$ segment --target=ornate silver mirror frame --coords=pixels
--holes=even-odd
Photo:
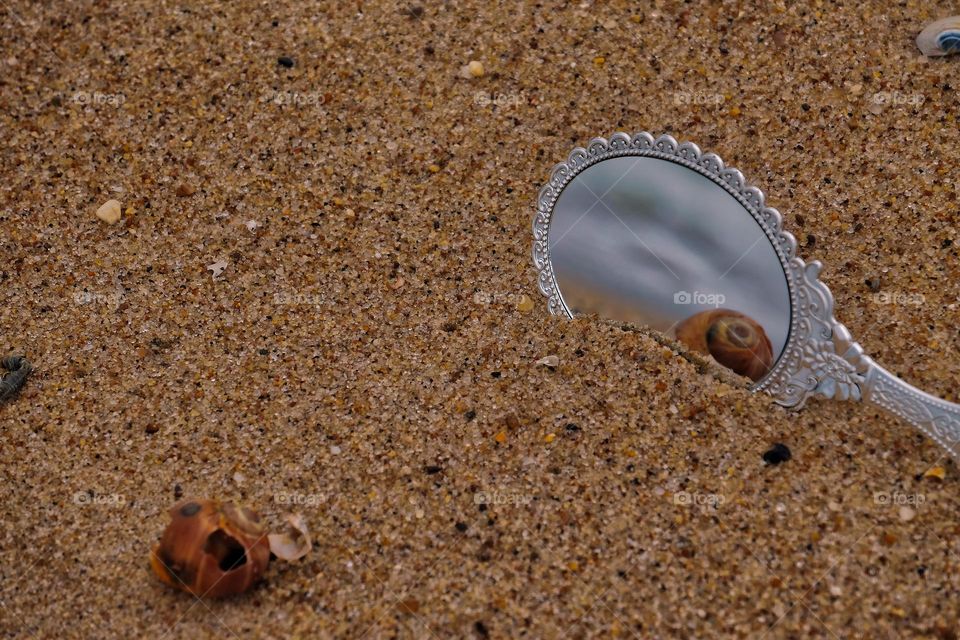
[[[547,305],[550,314],[573,317],[558,286],[552,265],[548,237],[553,211],[562,191],[578,174],[596,163],[622,156],[645,156],[680,164],[708,178],[732,195],[760,225],[780,260],[788,284],[791,316],[787,342],[778,360],[766,376],[750,388],[755,391],[766,391],[782,406],[800,409],[811,395],[831,399],[862,401],[884,409],[909,422],[940,445],[956,460],[960,460],[960,406],[928,394],[906,383],[877,364],[852,338],[847,328],[833,317],[834,298],[828,288],[818,278],[823,265],[819,261],[805,262],[796,255],[797,244],[793,235],[782,229],[783,219],[776,209],[766,206],[763,191],[748,183],[738,170],[726,166],[716,154],[703,152],[693,143],[679,143],[668,134],[655,138],[646,131],[632,136],[618,132],[609,139],[595,138],[584,148],[578,147],[571,152],[567,160],[556,165],[547,184],[540,190],[533,225],[533,261],[538,273],[538,288],[548,300]]]

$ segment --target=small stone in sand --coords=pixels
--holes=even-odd
[[[901,506],[898,513],[901,521],[908,522],[914,519],[916,515],[915,510],[908,506]]]
[[[471,77],[478,78],[483,77],[485,72],[484,68],[481,62],[474,60],[467,65],[467,69]]]
[[[534,304],[532,300],[525,294],[520,297],[520,298],[516,306],[519,311],[526,313],[530,311],[534,308]]]
[[[294,67],[295,61],[290,57],[286,56],[282,56],[277,59],[278,64],[288,69]]]
[[[924,478],[931,478],[939,480],[944,480],[945,476],[945,471],[944,467],[940,466],[936,466],[927,470],[923,475]]]
[[[192,196],[196,191],[196,187],[186,183],[182,183],[177,186],[176,191],[176,197],[187,197]]]
[[[121,219],[121,214],[122,208],[121,203],[116,200],[112,199],[106,202],[97,209],[96,216],[101,220],[109,224],[113,224],[117,222]]]
[[[776,465],[786,461],[790,460],[792,456],[789,448],[785,445],[781,443],[776,443],[772,448],[763,454],[763,459],[767,464]]]

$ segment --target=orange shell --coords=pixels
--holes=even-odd
[[[270,560],[269,542],[265,528],[260,524],[260,516],[250,509],[212,500],[189,499],[178,503],[169,512],[172,520],[164,531],[160,541],[152,550],[150,556],[151,567],[161,581],[173,587],[201,597],[219,597],[243,593],[261,579]]]
[[[773,361],[772,346],[761,325],[745,314],[726,309],[717,309],[698,313],[684,320],[676,329],[676,338],[689,348],[712,357],[719,363],[739,374],[757,381],[769,372]]]

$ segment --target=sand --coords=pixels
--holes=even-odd
[[[554,3],[230,2],[31,3],[9,0],[0,6],[0,216],[0,353],[25,353],[37,368],[18,397],[0,407],[0,635],[16,638],[471,638],[956,638],[960,573],[958,471],[935,446],[906,425],[862,405],[817,403],[791,414],[637,330],[589,318],[567,321],[547,316],[530,261],[530,225],[537,190],[573,146],[618,130],[668,132],[718,153],[763,188],[800,240],[802,257],[823,259],[840,318],[873,356],[902,377],[955,401],[960,377],[957,325],[958,59],[921,59],[912,41],[925,22],[940,16],[929,3],[802,4]],[[233,600],[201,602],[163,586],[149,571],[147,557],[180,496],[213,497],[254,506],[273,527],[292,509],[303,513],[316,539],[312,555],[296,564],[273,563],[260,587]],[[761,457],[777,441],[790,447],[793,459],[771,467]],[[94,214],[110,198],[122,203],[123,219],[109,225]],[[471,59],[483,64],[482,78],[461,73]],[[561,361],[555,371],[534,363],[551,353]],[[945,464],[943,481],[921,474]]]

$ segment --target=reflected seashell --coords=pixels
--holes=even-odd
[[[953,16],[938,20],[926,26],[917,37],[916,42],[923,55],[930,57],[939,56],[960,52],[960,16]]]
[[[761,325],[748,316],[730,309],[717,309],[698,313],[684,320],[676,329],[676,338],[688,347],[703,354],[712,356],[717,362],[739,374],[757,381],[769,372],[773,362],[772,346]]]
[[[257,513],[249,509],[213,500],[184,500],[170,510],[171,521],[164,531],[160,541],[150,553],[150,566],[161,581],[175,588],[189,592],[199,597],[218,597],[242,593],[255,584],[262,576],[270,560],[270,545],[264,528]]]

